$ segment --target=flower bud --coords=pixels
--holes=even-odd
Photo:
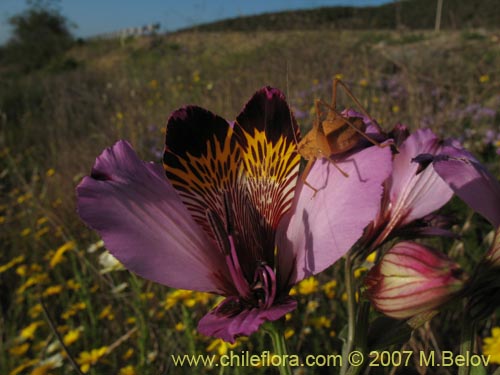
[[[420,313],[436,309],[451,299],[462,288],[464,281],[464,274],[458,265],[444,255],[434,250],[413,242],[400,242],[386,253],[377,265],[370,270],[365,279],[366,293],[376,309],[388,316],[400,319],[408,318]]]
[[[498,227],[495,233],[494,239],[492,244],[490,248],[486,254],[485,257],[487,263],[494,268],[500,268],[500,227]]]

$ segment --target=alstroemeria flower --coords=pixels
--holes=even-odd
[[[418,173],[419,164],[411,162],[415,157],[423,153],[434,155],[439,154],[443,148],[442,141],[429,129],[420,129],[408,136],[398,147],[399,153],[394,155],[393,172],[385,183],[386,187],[379,214],[364,238],[371,250],[379,246],[392,234],[397,230],[406,227],[416,220],[424,218],[440,208],[452,198],[453,192],[437,173],[430,168]],[[445,232],[439,228],[427,228],[423,230],[419,228],[417,234],[441,234]],[[403,134],[404,132],[399,125],[397,134]]]
[[[233,124],[206,110],[195,106],[181,108],[172,114],[167,124],[164,169],[154,164],[141,161],[127,142],[121,141],[98,157],[91,174],[78,187],[78,207],[80,216],[90,226],[99,232],[110,252],[130,270],[145,278],[171,287],[216,293],[227,298],[200,320],[198,328],[201,333],[233,342],[237,336],[248,335],[256,331],[263,322],[276,320],[295,308],[296,303],[288,294],[290,287],[304,278],[322,271],[346,253],[361,235],[364,228],[376,214],[382,191],[382,182],[391,171],[390,151],[373,147],[351,157],[340,165],[351,177],[345,178],[328,161],[316,162],[307,179],[320,189],[316,194],[301,185],[296,187],[300,158],[297,152],[298,127],[282,93],[267,86],[255,93]]]
[[[433,158],[433,165],[434,169],[439,175],[453,190],[462,200],[488,220],[496,228],[500,227],[500,184],[498,180],[466,150],[450,145],[442,150],[440,154]]]
[[[462,289],[465,278],[463,272],[459,266],[445,255],[425,246],[412,242],[400,242],[387,252],[376,266],[371,269],[365,278],[366,292],[368,297],[376,309],[388,316],[399,319],[409,318],[420,313],[433,310],[446,303]]]

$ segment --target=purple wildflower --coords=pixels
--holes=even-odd
[[[390,150],[371,147],[351,156],[338,164],[351,177],[345,178],[328,161],[316,162],[308,177],[309,181],[319,187],[316,196],[300,182],[296,187],[300,157],[297,152],[298,127],[282,93],[267,86],[255,93],[233,124],[200,107],[190,106],[179,109],[172,114],[167,125],[164,165],[167,177],[160,166],[141,161],[127,142],[121,141],[103,152],[97,159],[91,174],[77,188],[79,214],[88,225],[99,232],[110,252],[130,270],[145,278],[171,287],[218,293],[226,299],[199,322],[199,332],[232,342],[239,336],[254,333],[262,323],[278,319],[295,308],[297,303],[287,294],[291,287],[304,278],[322,271],[344,255],[362,234],[364,228],[376,214],[382,192],[382,182],[391,170]]]

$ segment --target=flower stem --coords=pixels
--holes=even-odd
[[[343,347],[342,356],[342,364],[348,364],[348,357],[353,348],[355,336],[356,316],[356,292],[355,287],[353,282],[353,278],[352,261],[351,256],[349,253],[346,255],[345,266],[345,283],[347,298],[348,327],[347,339]],[[341,374],[345,375],[349,366],[344,365],[341,370]]]
[[[462,325],[460,351],[460,355],[466,356],[468,352],[471,352],[473,348],[472,347],[473,340],[475,336],[475,331],[474,322],[467,313],[464,313]],[[458,371],[458,375],[467,375],[471,372],[469,366],[459,366]]]
[[[269,321],[262,326],[264,330],[271,338],[273,346],[273,354],[280,356],[281,364],[279,367],[280,375],[291,375],[292,371],[288,361],[288,353],[284,336],[284,330],[279,321],[274,324]]]

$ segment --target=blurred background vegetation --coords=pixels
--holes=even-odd
[[[434,32],[436,5],[434,0],[407,0],[373,8],[332,8],[271,14],[223,21],[169,34],[135,38],[75,40],[70,22],[62,16],[53,2],[35,2],[26,12],[11,18],[13,38],[0,49],[0,241],[3,246],[0,255],[0,374],[65,374],[71,371],[65,354],[55,337],[55,330],[63,337],[72,356],[91,374],[160,374],[172,368],[168,354],[192,352],[222,354],[228,345],[197,335],[192,327],[216,300],[206,295],[175,291],[142,280],[120,270],[109,258],[98,238],[82,224],[75,212],[75,186],[88,174],[97,154],[120,138],[129,140],[143,159],[160,162],[168,113],[185,104],[196,104],[233,120],[252,93],[266,84],[283,89],[303,130],[312,126],[314,98],[330,100],[332,77],[341,77],[387,131],[400,121],[413,129],[428,126],[443,137],[456,136],[499,176],[500,125],[500,15],[497,1],[443,1],[441,32]],[[333,282],[342,272],[335,267],[315,281],[309,279],[295,291],[301,307],[291,318],[287,334],[291,353],[322,353],[340,350],[339,334],[345,320],[343,286]],[[456,200],[448,210],[457,215],[457,228],[465,237],[453,243],[442,240],[446,248],[454,247],[457,260],[472,265],[484,250],[489,237],[487,227],[470,223],[470,211]],[[458,310],[444,313],[414,335],[408,346],[418,350],[456,349],[458,333]],[[262,350],[269,345],[260,336],[238,342],[238,350]],[[479,331],[484,338],[499,321],[494,317]],[[417,368],[414,373],[450,373],[454,370]],[[267,373],[265,369],[238,369],[239,373]],[[354,105],[347,97],[341,95],[339,107]],[[219,373],[219,369],[198,368],[198,373]],[[194,373],[188,368],[176,368],[173,373]],[[304,373],[331,373],[307,368]],[[52,328],[44,314],[49,315],[56,329]]]

